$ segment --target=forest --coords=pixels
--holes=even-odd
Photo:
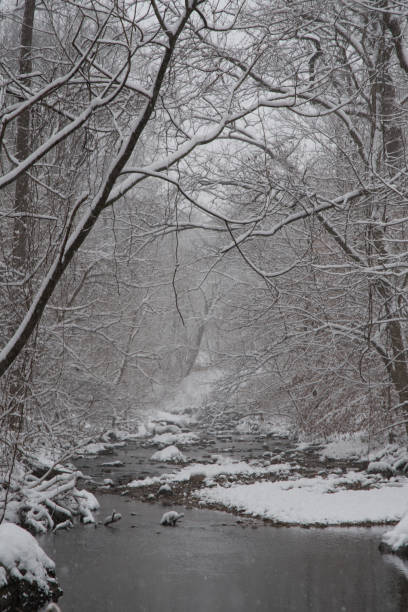
[[[75,472],[56,474],[55,465],[72,461],[87,445],[115,440],[115,430],[133,433],[160,408],[178,400],[184,389],[194,396],[197,380],[208,382],[206,394],[196,393],[198,421],[205,423],[279,423],[290,440],[313,444],[355,439],[406,449],[408,425],[408,154],[408,5],[402,0],[3,0],[0,6],[0,482],[0,525],[14,521],[37,533],[55,526],[48,513],[60,513],[57,524],[69,519],[72,503],[56,503],[62,493],[73,492],[82,518],[89,517],[93,505],[77,486]],[[393,456],[406,469],[408,455]],[[50,491],[45,508],[38,494]],[[22,496],[21,478],[29,481]]]

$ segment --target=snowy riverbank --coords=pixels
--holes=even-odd
[[[188,448],[173,431],[168,437],[163,433],[159,438],[151,437],[147,444],[162,447],[165,442],[173,444],[151,455],[153,462],[158,456],[164,463],[167,457],[177,463],[177,455],[174,444],[178,443],[183,452],[183,462],[188,465],[170,467],[159,476],[132,479],[121,489],[133,497],[152,502],[163,498],[163,485],[169,485],[170,492],[166,503],[184,504],[188,506],[214,508],[269,521],[275,525],[331,526],[395,524],[408,512],[408,482],[405,473],[408,463],[407,450],[395,444],[373,449],[369,452],[362,436],[343,436],[324,444],[288,443],[285,451],[274,451],[274,431],[259,435],[265,450],[257,459],[246,460],[236,456],[236,442],[244,440],[237,432],[230,439],[231,449],[207,454],[207,461],[195,462],[187,454],[199,441],[189,440]],[[204,443],[215,450],[218,442],[205,439]]]
[[[0,526],[0,610],[20,610],[24,612],[35,610],[52,599],[56,600],[62,593],[55,576],[55,563],[46,555],[33,536],[29,532],[13,523],[3,522]]]
[[[117,493],[146,502],[163,504],[167,507],[218,509],[275,525],[316,527],[389,524],[401,523],[384,536],[384,551],[398,552],[408,541],[407,511],[408,507],[407,450],[401,446],[368,447],[364,436],[340,436],[327,442],[295,442],[287,437],[284,424],[242,419],[232,427],[202,426],[192,412],[158,410],[140,423],[136,432],[111,430],[77,451],[87,468],[83,471],[56,465],[55,457],[48,458],[43,450],[31,463],[39,473],[35,475],[16,462],[8,495],[5,527],[0,535],[0,548],[3,547],[4,533],[9,544],[13,541],[13,523],[18,523],[38,533],[70,526],[79,519],[83,522],[94,522],[93,512],[99,506],[95,496],[81,487],[91,488],[96,494]],[[10,568],[0,559],[0,566],[7,577],[4,587],[10,584]],[[119,473],[135,475],[125,481],[116,477]],[[0,499],[6,502],[6,488]],[[113,455],[107,462],[106,453]],[[97,466],[97,476],[92,476]]]

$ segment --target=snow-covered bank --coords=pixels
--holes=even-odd
[[[55,578],[55,564],[45,553],[39,545],[34,537],[24,529],[12,523],[4,522],[0,525],[0,604],[9,606],[9,610],[36,610],[40,606],[52,599],[57,599],[62,593]]]
[[[317,468],[315,475],[309,478],[310,470],[306,473],[296,461],[273,463],[257,460],[248,461],[236,460],[224,455],[211,455],[211,463],[194,463],[177,470],[153,477],[133,480],[126,485],[127,491],[144,490],[146,500],[158,499],[158,488],[166,482],[176,486],[171,494],[177,497],[179,504],[188,498],[188,503],[199,506],[205,505],[269,520],[277,524],[318,526],[333,525],[355,525],[396,523],[408,509],[408,482],[404,474],[396,475],[395,458],[404,454],[388,448],[387,453],[379,451],[372,458],[385,458],[389,461],[372,461],[366,470],[326,469]],[[300,462],[301,447],[311,448],[307,445],[297,445],[295,455]],[[358,453],[352,454],[358,459]],[[353,464],[359,466],[359,460]]]
[[[367,461],[371,463],[372,467],[371,471],[394,473],[398,471],[406,471],[408,468],[408,452],[405,445],[391,444],[381,444],[377,441],[369,440],[366,434],[361,432],[356,434],[346,434],[335,436],[327,443],[323,445],[320,456],[323,460],[328,459],[341,459],[348,460]],[[298,445],[304,448],[306,445]]]
[[[77,488],[78,480],[82,478],[81,472],[68,470],[57,474],[47,479],[35,476],[26,469],[22,464],[16,463],[8,487],[0,489],[0,511],[2,512],[5,506],[5,520],[22,526],[35,533],[43,533],[49,530],[58,529],[60,525],[72,525],[76,516],[86,523],[94,522],[92,512],[98,509],[99,505],[94,495],[87,491]]]
[[[352,473],[340,478],[332,474],[325,478],[321,477],[292,479],[285,482],[260,482],[252,484],[234,484],[227,488],[219,485],[213,488],[202,489],[195,494],[203,504],[215,504],[226,509],[269,520],[279,524],[290,525],[344,525],[392,523],[399,520],[407,510],[408,500],[408,484],[404,478],[404,482],[375,483],[368,477]],[[374,489],[359,490],[347,488],[353,484],[356,487],[376,485]]]
[[[408,554],[408,511],[396,526],[391,530],[386,532],[383,536],[380,547],[383,552],[387,552],[396,553],[407,558]]]
[[[388,524],[398,522],[408,509],[408,482],[404,474],[408,461],[407,450],[395,444],[377,445],[363,433],[337,436],[326,442],[304,442],[278,446],[283,452],[274,452],[274,438],[284,436],[285,428],[278,422],[275,434],[273,424],[262,419],[257,422],[257,434],[249,433],[251,423],[249,417],[244,417],[235,431],[245,436],[259,436],[265,450],[255,459],[242,460],[221,453],[208,455],[208,461],[190,464],[180,469],[166,472],[159,476],[134,479],[126,485],[126,489],[136,496],[149,501],[159,498],[158,491],[161,485],[168,482],[172,488],[172,499],[182,503],[205,505],[269,520],[277,524],[318,526],[337,525]],[[176,433],[168,431],[149,438],[151,443],[175,443]],[[165,460],[170,448],[152,455],[154,459]],[[214,429],[212,437],[221,440],[222,429],[218,432]],[[259,434],[259,427],[267,428],[269,434]],[[228,439],[232,441],[233,437],[230,432]],[[190,443],[194,445],[194,434]]]

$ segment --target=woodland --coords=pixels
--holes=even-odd
[[[405,435],[408,411],[407,283],[408,279],[408,175],[406,145],[408,122],[408,6],[404,0],[4,0],[0,8],[0,313],[0,467],[4,476],[14,464],[42,446],[55,448],[63,460],[105,427],[130,424],[140,410],[149,410],[193,371],[218,371],[205,408],[215,413],[274,414],[289,419],[294,432],[314,436],[365,431],[372,435]]]

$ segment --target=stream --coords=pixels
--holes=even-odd
[[[245,612],[260,611],[367,612],[408,611],[408,565],[394,555],[380,555],[377,546],[385,527],[307,529],[298,527],[280,528],[217,511],[171,507],[186,514],[176,528],[160,527],[160,519],[165,509],[160,503],[146,504],[123,495],[104,492],[97,495],[102,507],[96,519],[101,520],[115,509],[122,514],[122,520],[110,526],[78,525],[69,532],[49,533],[38,538],[41,545],[57,563],[57,574],[64,593],[59,602],[63,612]],[[169,465],[150,462],[153,450],[140,442],[132,442],[125,447],[116,449],[112,455],[76,460],[77,468],[96,479],[110,478],[119,484],[133,479],[172,471]],[[211,453],[224,453],[241,458],[262,458],[269,448],[299,462],[301,455],[288,440],[235,435],[212,441],[203,440],[201,444],[182,450],[196,461],[208,458]],[[108,461],[121,461],[124,465],[116,467],[103,466]],[[304,469],[312,462],[310,456],[304,455]]]

